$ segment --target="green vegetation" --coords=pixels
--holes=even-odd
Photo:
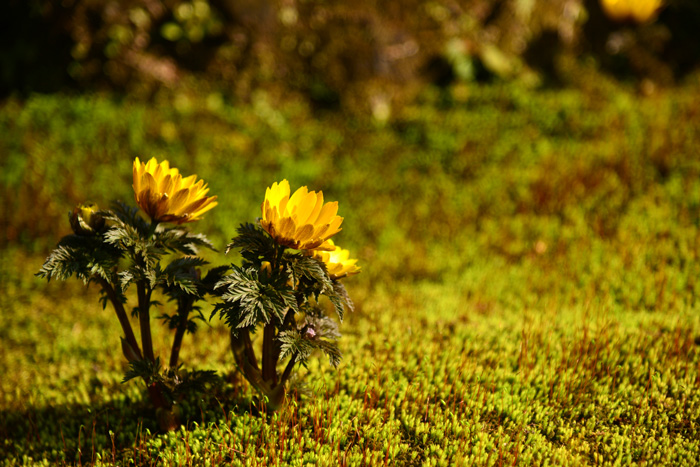
[[[197,465],[497,465],[697,465],[700,454],[700,319],[698,298],[700,202],[700,122],[697,105],[700,89],[694,82],[644,98],[585,69],[578,72],[581,90],[528,90],[519,85],[501,84],[429,88],[384,126],[360,117],[314,111],[302,101],[259,91],[245,105],[205,86],[158,92],[151,103],[105,95],[39,96],[5,102],[0,112],[0,185],[3,227],[0,288],[0,465],[40,464]],[[70,228],[65,213],[86,199],[105,206],[113,199],[131,200],[131,166],[134,156],[168,158],[172,164],[207,181],[220,203],[196,226],[222,251],[239,224],[259,216],[266,185],[285,178],[339,200],[344,244],[359,260],[363,272],[345,283],[356,307],[340,327],[343,359],[336,371],[321,354],[296,379],[300,398],[268,418],[251,409],[254,392],[234,370],[226,325],[217,319],[185,340],[180,357],[187,367],[218,371],[226,382],[180,405],[186,427],[161,435],[142,384],[120,384],[125,367],[119,344],[120,327],[111,310],[97,306],[98,290],[76,281],[47,283],[35,277],[47,253]],[[153,327],[155,353],[167,355],[171,332]],[[212,265],[227,264],[237,258],[204,252]]]

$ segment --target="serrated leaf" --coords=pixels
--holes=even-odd
[[[265,283],[261,282],[256,269],[252,268],[245,269],[234,266],[232,273],[226,276],[215,285],[215,290],[224,303],[215,305],[215,312],[223,315],[227,323],[233,328],[253,327],[261,323],[268,323],[274,320],[282,322],[288,308],[297,309],[296,299],[292,290],[285,285]]]
[[[126,291],[129,285],[134,281],[134,276],[131,270],[126,270],[124,271],[120,271],[118,274],[120,287],[122,291]]]
[[[63,238],[47,258],[36,276],[48,279],[66,280],[74,275],[86,283],[94,277],[100,277],[111,282],[112,271],[116,266],[121,255],[119,251],[104,243],[100,236],[83,237],[74,235],[70,235]]]
[[[141,377],[146,381],[158,380],[161,366],[159,357],[157,357],[154,363],[145,359],[129,361],[129,369],[125,374],[122,383],[124,383],[132,379]]]
[[[195,392],[203,392],[209,384],[219,384],[221,380],[216,371],[210,370],[195,370],[197,371],[183,372],[175,378],[169,378],[166,382],[171,388],[173,395],[187,394]]]
[[[327,355],[330,363],[332,367],[337,368],[340,363],[342,359],[342,355],[336,343],[332,341],[328,341],[320,339],[314,341],[317,348]]]
[[[321,339],[318,333],[312,338],[308,338],[300,332],[296,330],[288,330],[278,334],[277,338],[280,344],[280,359],[284,359],[288,357],[294,358],[296,362],[305,365],[307,360],[315,349],[320,350],[328,356],[331,365],[336,369],[339,364],[342,357],[336,343],[332,340]]]
[[[297,253],[286,253],[283,258],[286,267],[292,279],[294,284],[305,282],[307,287],[310,285],[321,290],[332,287],[331,282],[324,264],[313,257]]]
[[[214,246],[205,235],[191,233],[179,227],[165,229],[165,230],[156,233],[156,240],[159,246],[166,250],[178,252],[193,256],[198,254],[197,247],[204,247],[216,251]]]
[[[306,361],[312,353],[314,346],[310,340],[306,339],[296,330],[289,330],[278,333],[277,339],[280,344],[280,361],[288,357],[294,357],[298,363],[302,363]]]
[[[231,243],[227,245],[226,254],[232,249],[236,248],[240,249],[243,257],[254,263],[258,263],[261,257],[267,258],[268,261],[272,260],[276,253],[278,246],[270,236],[261,228],[254,224],[246,223],[240,225],[237,230],[238,236],[232,239]]]
[[[179,317],[178,313],[171,315],[164,313],[159,316],[156,318],[162,320],[165,325],[170,329],[172,330],[177,328],[179,323]]]

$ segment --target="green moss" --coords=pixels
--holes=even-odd
[[[700,135],[695,117],[698,90],[690,87],[669,92],[663,98],[641,99],[620,88],[604,99],[593,99],[577,91],[533,92],[496,84],[474,89],[465,104],[449,104],[428,93],[383,130],[363,121],[346,121],[333,114],[315,116],[299,102],[277,102],[258,94],[250,105],[207,107],[207,96],[190,91],[186,113],[180,96],[158,95],[159,106],[99,97],[36,96],[26,102],[8,101],[0,112],[3,206],[9,242],[0,258],[0,465],[42,464],[197,465],[498,465],[518,462],[524,465],[695,465],[700,455],[700,377],[697,240],[700,221],[700,165],[696,156]],[[125,364],[118,346],[119,326],[111,309],[97,306],[97,291],[76,282],[46,284],[33,277],[46,251],[68,228],[64,213],[80,200],[131,199],[131,161],[135,155],[165,157],[185,172],[194,172],[207,181],[221,203],[198,226],[223,247],[238,223],[255,218],[266,186],[281,178],[323,190],[327,198],[340,200],[344,243],[360,260],[364,273],[345,281],[358,309],[343,322],[343,362],[336,372],[320,357],[298,379],[300,398],[268,419],[253,414],[251,390],[232,374],[226,328],[216,320],[185,340],[181,357],[187,367],[218,370],[230,384],[180,405],[187,423],[179,432],[159,434],[138,382],[120,383]],[[167,351],[167,329],[153,330],[157,353]],[[217,265],[231,259],[212,254],[207,258]]]

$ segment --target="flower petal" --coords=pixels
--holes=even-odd
[[[142,209],[152,220],[160,222],[173,222],[178,224],[198,220],[202,214],[217,205],[215,197],[206,197],[209,190],[203,180],[196,181],[196,174],[183,178],[177,168],[171,168],[169,161],[165,160],[160,163],[153,157],[145,165],[137,156],[133,164],[133,187],[136,201]]]

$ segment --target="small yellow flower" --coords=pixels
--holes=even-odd
[[[170,168],[169,162],[165,160],[159,164],[155,158],[150,159],[147,163],[142,163],[137,156],[133,164],[133,186],[136,202],[141,208],[153,221],[180,224],[200,220],[200,216],[217,205],[216,196],[210,197],[205,196],[209,190],[203,180],[195,181],[198,176],[194,175],[183,178],[177,168]]]
[[[325,263],[327,269],[330,277],[335,280],[351,275],[358,274],[361,268],[356,265],[357,259],[350,259],[349,256],[350,255],[349,250],[346,250],[334,245],[333,240],[327,240],[330,245],[336,248],[332,251],[322,251],[314,250],[312,253],[313,257],[318,259]]]
[[[645,22],[653,18],[663,4],[663,0],[600,0],[602,8],[608,17],[615,21],[633,21],[639,23]]]
[[[290,198],[290,185],[286,179],[267,188],[265,198],[262,207],[262,216],[261,225],[279,244],[296,249],[309,249],[330,250],[334,249],[327,243],[329,238],[339,232],[343,218],[337,215],[338,205],[337,201],[324,204],[323,192],[309,191],[306,186],[299,188]]]
[[[76,206],[73,211],[69,215],[70,224],[75,234],[84,236],[95,235],[101,231],[105,224],[104,218],[98,213],[99,209],[97,205],[93,203],[89,202]]]

